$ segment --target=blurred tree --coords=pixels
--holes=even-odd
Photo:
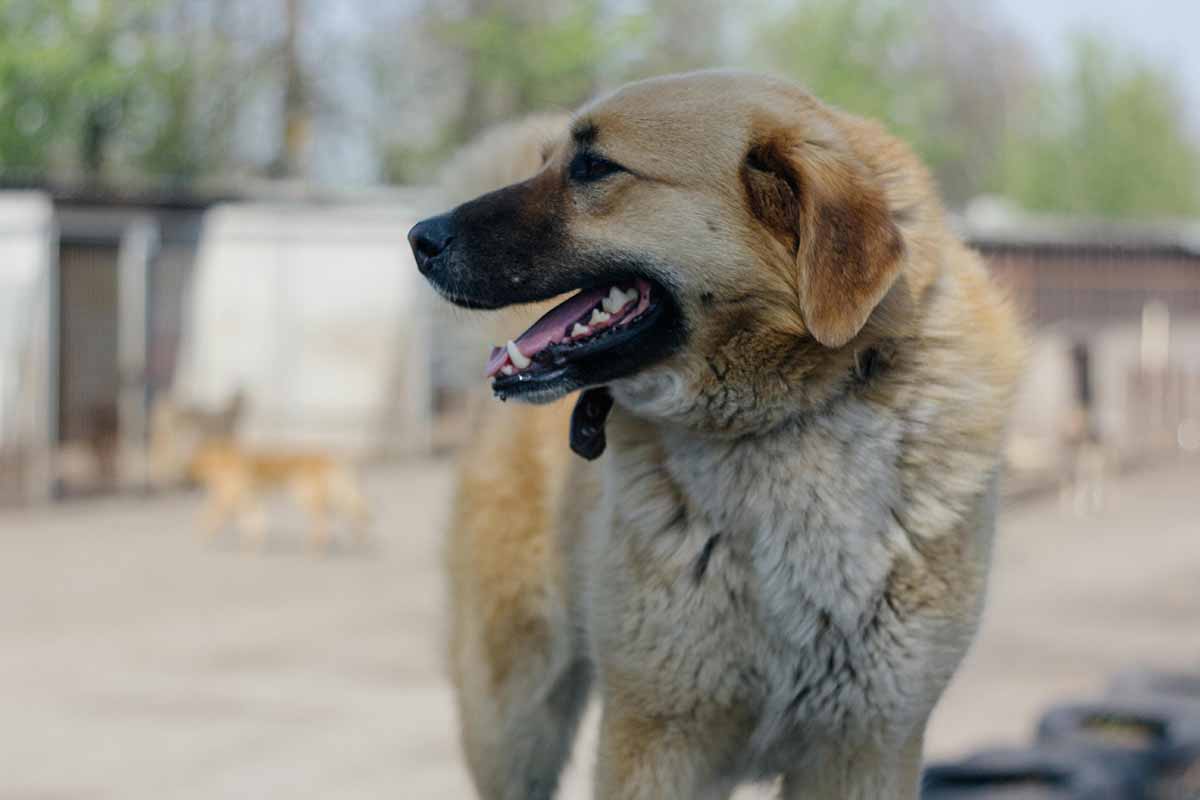
[[[79,174],[88,179],[152,176],[187,180],[228,167],[238,110],[262,69],[236,53],[229,25],[234,17],[228,0],[96,0],[88,4],[69,0],[0,0],[0,171],[16,178],[35,178],[51,174]]]
[[[933,113],[923,122],[918,141],[940,136],[941,148],[921,147],[933,154],[932,166],[944,196],[951,207],[961,207],[982,191],[999,168],[1010,118],[1022,112],[1030,97],[1036,94],[1038,79],[1031,53],[1017,34],[995,17],[992,0],[926,0],[926,16],[921,22],[921,58],[938,77],[942,96]]]
[[[850,111],[881,120],[894,132],[911,143],[933,170],[950,205],[959,205],[970,199],[993,172],[1010,106],[1026,92],[1032,77],[1021,65],[1027,62],[1018,39],[992,18],[985,0],[807,0],[775,12],[768,10],[753,35],[752,57],[757,66],[797,79],[826,101]]]
[[[432,2],[417,22],[425,38],[444,56],[438,76],[427,75],[426,93],[455,99],[447,120],[425,144],[393,139],[385,144],[385,175],[392,180],[428,175],[430,166],[451,150],[495,122],[533,111],[573,108],[594,94],[603,75],[617,71],[619,64],[634,60],[630,51],[647,30],[641,14],[607,14],[599,0],[566,3],[559,0],[467,0],[456,10]],[[385,82],[396,77],[389,70],[378,75]],[[444,55],[453,54],[448,64]]]
[[[106,147],[130,100],[136,78],[129,62],[139,44],[130,36],[145,22],[146,2],[115,3],[101,0],[88,9],[68,0],[0,0],[0,166],[10,172],[37,174],[48,169],[60,145],[71,148],[71,158],[87,170],[98,173],[103,167]]]
[[[478,133],[485,125],[529,111],[573,107],[589,97],[596,89],[598,73],[640,28],[636,20],[626,17],[607,19],[598,0],[568,3],[545,0],[468,0],[468,15],[459,19],[434,18],[431,29],[436,39],[462,54],[465,65],[466,89],[461,111],[450,136],[459,143]]]
[[[1035,210],[1110,215],[1194,214],[1200,211],[1200,145],[1184,123],[1182,98],[1169,74],[1093,38],[1081,37],[1073,43],[1068,75],[1047,81],[1038,75],[1022,41],[992,18],[985,0],[808,0],[778,11],[767,11],[754,39],[753,56],[759,65],[801,80],[823,99],[854,112],[879,119],[913,145],[931,166],[950,205],[959,207],[984,190],[1002,193]]]
[[[734,62],[794,77],[837,106],[882,120],[929,161],[951,206],[961,206],[981,190],[1003,193],[1034,209],[1111,215],[1200,214],[1200,145],[1185,123],[1181,96],[1169,73],[1093,38],[1075,41],[1068,71],[1043,80],[1021,40],[996,20],[988,0],[749,0],[736,11],[714,0],[426,0],[400,6],[356,0],[333,4],[287,0],[258,4],[219,0],[0,0],[0,175],[25,179],[51,174],[122,179],[147,177],[192,180],[244,170],[285,175],[308,174],[314,154],[357,149],[367,174],[376,155],[388,181],[425,180],[448,152],[494,122],[532,111],[574,107],[601,90],[647,75]]]
[[[131,145],[125,159],[145,174],[184,181],[230,170],[234,159],[234,139],[239,113],[262,80],[268,61],[262,52],[238,53],[236,18],[231,0],[176,0],[168,4],[160,0],[155,35],[147,39],[144,55],[138,66],[144,81],[138,92],[139,113],[126,130]]]
[[[1033,210],[1112,216],[1194,215],[1200,212],[1200,146],[1187,129],[1180,92],[1170,74],[1139,58],[1121,52],[1101,39],[1085,36],[1073,41],[1070,65],[1064,77],[1046,83],[1024,114],[1013,115],[1001,165],[992,187]]]
[[[728,5],[715,0],[647,0],[644,12],[647,24],[641,55],[625,72],[626,79],[719,66],[724,61],[725,51],[722,35],[726,28],[724,23]]]
[[[942,77],[930,69],[919,46],[923,5],[899,0],[807,0],[767,14],[755,32],[751,57],[762,67],[800,81],[822,99],[855,113],[879,119],[917,146],[925,157],[935,162],[948,145],[944,135],[927,135],[927,121],[938,113],[944,100]]]
[[[281,47],[281,58],[283,73],[283,124],[279,150],[271,170],[276,177],[296,177],[302,172],[302,163],[309,136],[311,121],[312,87],[301,60],[299,40],[303,21],[303,8],[301,0],[284,0],[285,29]]]

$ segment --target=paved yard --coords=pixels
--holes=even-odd
[[[375,474],[370,487],[379,514],[372,549],[317,558],[304,553],[298,532],[280,532],[265,555],[242,555],[231,545],[204,547],[194,532],[198,498],[186,495],[78,503],[0,516],[0,799],[25,798],[420,798],[468,798],[469,785],[457,757],[449,692],[441,676],[439,531],[450,483],[447,464],[424,463]],[[1007,512],[1003,519],[987,620],[979,643],[935,717],[929,743],[934,756],[1027,735],[1037,709],[1055,699],[1100,688],[1110,672],[1134,663],[1200,668],[1200,462],[1124,478],[1109,511],[1089,519],[1064,515],[1053,499]],[[587,755],[581,755],[568,780],[568,798],[586,798]]]

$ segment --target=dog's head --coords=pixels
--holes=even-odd
[[[893,289],[908,259],[906,241],[893,208],[911,188],[903,186],[912,156],[876,126],[824,106],[793,84],[744,73],[708,72],[634,83],[580,110],[563,138],[547,147],[543,169],[528,180],[482,196],[415,226],[408,235],[421,272],[446,299],[467,308],[492,309],[574,293],[505,347],[495,349],[486,369],[498,397],[548,402],[582,388],[609,384],[618,400],[641,410],[732,430],[751,402],[763,405],[792,392],[816,398],[824,377],[849,363],[875,311]]]
[[[210,410],[179,403],[168,394],[156,399],[150,421],[148,456],[149,481],[156,487],[165,488],[194,476],[194,460],[208,442],[226,441],[234,436],[246,410],[246,394],[239,388],[220,409]]]

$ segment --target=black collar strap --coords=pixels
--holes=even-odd
[[[613,405],[613,398],[606,386],[583,390],[577,400],[571,417],[570,432],[570,447],[576,454],[589,461],[594,460],[602,454],[606,447],[605,423]]]

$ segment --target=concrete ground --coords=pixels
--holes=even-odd
[[[199,499],[189,495],[90,501],[0,515],[0,798],[344,798],[465,798],[472,795],[456,749],[451,699],[440,668],[442,588],[438,561],[440,529],[450,486],[448,465],[432,461],[379,472],[369,486],[376,505],[375,544],[363,552],[346,548],[324,559],[305,553],[294,517],[261,556],[241,553],[229,542],[213,547],[202,545],[194,531]],[[1137,664],[1200,669],[1200,462],[1194,461],[1122,478],[1105,512],[1084,518],[1064,513],[1054,498],[1007,510],[1003,516],[987,617],[978,643],[935,716],[928,741],[932,757],[1028,736],[1038,710],[1053,701],[1101,690],[1112,671]],[[595,738],[593,712],[564,796],[587,797],[588,742]]]

